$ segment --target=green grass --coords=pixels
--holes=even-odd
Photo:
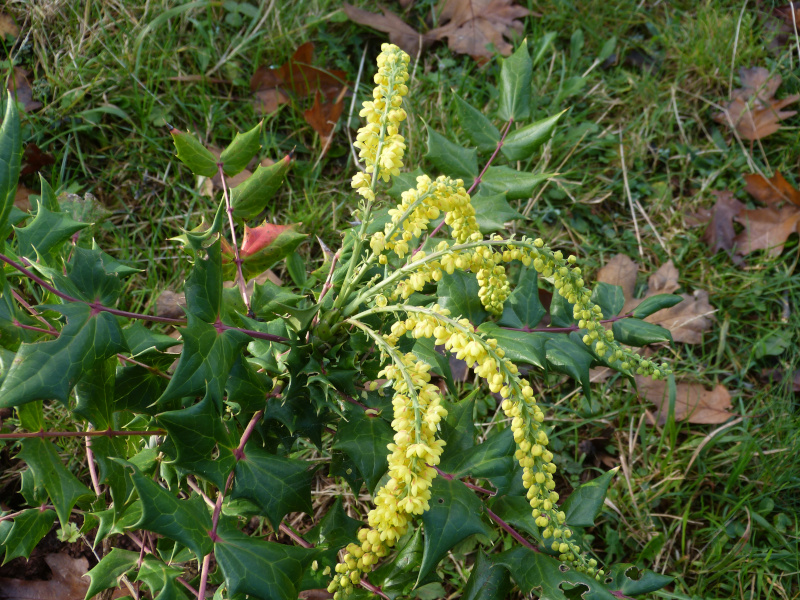
[[[766,49],[759,9],[745,2],[634,2],[630,0],[530,1],[529,7],[544,16],[526,20],[526,35],[534,41],[550,30],[558,35],[534,73],[534,119],[570,108],[557,135],[539,164],[521,165],[560,173],[518,209],[529,218],[514,225],[517,232],[540,235],[577,254],[592,273],[620,251],[641,263],[639,288],[646,286],[646,276],[671,257],[679,269],[684,291],[707,290],[716,311],[716,323],[700,345],[660,349],[671,360],[677,376],[729,387],[738,418],[722,427],[670,422],[659,428],[648,423],[648,408],[625,382],[596,384],[593,404],[553,376],[539,383],[541,397],[551,406],[565,486],[576,483],[597,465],[579,450],[580,441],[597,437],[622,466],[599,525],[587,533],[604,563],[627,561],[676,577],[675,583],[655,598],[786,599],[800,597],[800,457],[798,403],[787,376],[800,367],[800,297],[799,250],[796,235],[777,260],[756,253],[737,266],[723,253],[711,257],[699,230],[686,227],[683,215],[714,204],[710,190],[731,189],[744,201],[743,178],[751,162],[767,173],[778,170],[798,184],[797,118],[787,120],[784,130],[745,148],[710,118],[737,83],[740,67],[764,66],[784,77],[778,96],[798,92],[800,83],[791,46],[777,56]],[[211,214],[212,206],[188,171],[177,164],[165,123],[197,133],[204,142],[220,146],[259,120],[250,103],[249,79],[257,64],[281,65],[304,41],[315,41],[317,65],[345,70],[354,82],[364,46],[372,56],[383,38],[344,20],[336,2],[276,2],[261,9],[264,22],[256,35],[228,24],[219,3],[149,2],[120,2],[54,3],[35,7],[14,1],[7,7],[33,34],[15,61],[36,71],[35,88],[45,108],[29,116],[25,135],[58,159],[46,178],[63,189],[92,193],[113,213],[95,232],[101,247],[145,270],[127,290],[136,310],[150,310],[160,290],[180,287],[186,264],[172,238]],[[269,219],[279,223],[303,222],[303,230],[334,248],[355,204],[348,180],[354,170],[343,128],[327,157],[317,164],[321,145],[295,105],[264,117],[263,154],[276,159],[296,147],[297,160],[289,180],[270,208]],[[420,56],[409,96],[408,166],[423,163],[426,123],[457,141],[465,140],[454,117],[453,92],[482,109],[496,102],[496,62],[482,67],[440,45]],[[639,214],[640,241],[636,236],[624,181],[621,147],[631,196],[642,204],[665,245]],[[615,60],[592,64],[610,37],[616,37]],[[775,331],[790,341],[778,354],[763,353]],[[321,259],[316,242],[301,247],[302,257],[314,265]],[[421,2],[409,12],[418,23],[432,2]],[[230,83],[178,79],[204,74]],[[771,383],[765,372],[774,369],[786,377]],[[465,566],[458,556],[451,575]],[[583,47],[574,34],[581,27]]]

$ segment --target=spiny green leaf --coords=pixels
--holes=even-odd
[[[418,576],[418,582],[422,580],[438,563],[445,554],[466,537],[478,533],[491,536],[491,529],[482,521],[483,506],[479,498],[460,481],[456,479],[449,480],[442,477],[438,477],[433,480],[431,488],[430,509],[423,513],[422,517],[425,533],[424,553]]]
[[[84,375],[76,386],[77,405],[73,412],[78,415],[90,421],[96,429],[107,429],[112,426],[112,416],[115,409],[114,404],[114,387],[116,372],[117,357],[113,357],[106,360],[96,362]]]
[[[556,558],[520,546],[496,556],[495,563],[506,567],[524,595],[533,593],[540,597],[549,600],[567,600],[572,596],[567,596],[561,586],[579,586],[582,600],[612,600],[616,598],[605,585],[586,575],[572,568],[563,566]]]
[[[203,556],[211,552],[213,547],[209,534],[212,526],[209,511],[200,496],[194,495],[186,500],[181,500],[152,480],[146,477],[130,463],[117,458],[120,463],[132,469],[132,479],[138,493],[142,508],[142,514],[137,526],[162,535],[187,547],[201,560]]]
[[[195,174],[207,177],[212,177],[218,173],[217,159],[195,136],[190,133],[172,129],[171,133],[177,152],[177,158]]]
[[[468,186],[479,173],[476,149],[466,149],[450,141],[427,125],[426,126],[428,137],[426,158],[442,173],[452,177],[464,179]]]
[[[31,438],[21,441],[22,449],[17,456],[26,462],[33,473],[36,482],[44,486],[53,504],[62,526],[68,522],[71,510],[77,502],[84,498],[91,498],[94,494],[69,471],[64,467],[55,446],[46,440],[38,438]]]
[[[229,595],[248,594],[256,598],[266,600],[296,600],[304,571],[319,554],[318,550],[280,544],[249,537],[240,532],[226,519],[221,519],[218,531],[220,539],[214,546],[215,556],[222,570]]]
[[[598,282],[595,285],[591,295],[592,302],[600,306],[604,318],[609,318],[618,315],[622,309],[625,303],[625,298],[621,286],[609,284],[604,282]]]
[[[488,167],[480,185],[481,194],[487,195],[505,193],[508,200],[531,198],[535,186],[548,179],[553,175],[545,173],[533,173],[521,172],[506,166]]]
[[[261,284],[255,284],[253,296],[252,295],[251,307],[255,315],[261,319],[266,320],[273,320],[281,315],[286,314],[288,309],[295,309],[304,296],[292,292],[287,289],[268,280]]]
[[[494,150],[500,138],[500,132],[482,112],[472,106],[459,96],[455,95],[457,113],[460,124],[470,139],[477,147],[480,152],[488,152]]]
[[[6,108],[0,131],[0,233],[2,241],[7,237],[8,221],[12,209],[21,165],[22,149],[19,114],[16,106],[16,102],[11,90],[7,90]]]
[[[315,545],[326,545],[331,548],[341,548],[348,544],[357,542],[357,531],[364,526],[362,522],[349,517],[343,509],[341,495],[328,510],[321,522],[303,536],[306,541]]]
[[[232,368],[225,388],[227,393],[226,404],[231,405],[238,405],[238,411],[245,413],[253,413],[259,410],[263,410],[272,386],[272,381],[266,374],[256,371],[244,356],[240,355],[236,360]]]
[[[550,139],[558,121],[565,111],[555,115],[530,124],[522,128],[511,131],[505,139],[501,150],[508,160],[512,161],[525,160],[531,157],[536,150],[543,144]]]
[[[467,476],[488,478],[497,489],[500,494],[505,493],[512,483],[511,479],[514,472],[514,463],[513,454],[516,448],[510,428],[498,434],[491,436],[484,442],[462,453],[448,455],[446,460],[442,460],[439,468],[459,479]]]
[[[538,279],[537,273],[532,267],[523,271],[515,288],[510,295],[505,304],[503,313],[498,322],[500,326],[516,328],[533,328],[537,326],[546,313],[546,309],[542,305],[539,298]]]
[[[52,212],[44,206],[40,204],[32,222],[23,228],[15,228],[16,236],[18,243],[18,254],[36,261],[39,257],[51,261],[63,243],[70,239],[72,235],[89,226],[89,224],[77,222],[64,213]]]
[[[491,502],[491,510],[507,523],[518,529],[527,533],[534,537],[537,541],[541,541],[541,536],[538,528],[532,515],[532,508],[528,500],[525,496],[513,495],[502,495]]]
[[[552,298],[550,307],[551,325],[555,327],[569,327],[576,324],[574,317],[574,305],[568,301],[562,294],[555,293]]]
[[[493,563],[483,552],[479,551],[474,565],[462,594],[462,600],[503,600],[508,597],[512,587],[508,571],[501,566]]]
[[[205,258],[197,258],[184,287],[188,312],[195,317],[207,323],[215,323],[219,317],[222,298],[222,268],[221,245],[219,240],[209,247]]]
[[[528,118],[530,114],[531,84],[533,64],[528,49],[527,40],[524,40],[517,50],[508,58],[504,59],[502,63],[499,86],[499,97],[498,116],[502,119],[507,121],[512,119],[518,122]]]
[[[621,592],[626,595],[633,596],[644,594],[656,591],[672,583],[673,578],[665,575],[655,573],[647,569],[641,570],[631,564],[625,563],[613,565],[606,576],[612,580],[608,585],[611,589]]]
[[[110,457],[126,456],[126,440],[122,438],[112,438],[103,436],[95,438],[92,442],[94,457],[98,464],[98,478],[101,483],[108,485],[113,503],[113,510],[116,516],[121,516],[127,506],[127,502],[134,488],[129,473],[119,464]]]
[[[135,567],[140,557],[140,553],[116,548],[112,548],[110,552],[102,558],[98,564],[86,574],[91,580],[85,599],[88,600],[96,595],[103,590],[118,586],[118,578]]]
[[[464,317],[474,324],[480,324],[488,315],[481,303],[478,295],[479,287],[477,280],[474,274],[457,270],[452,274],[445,274],[438,284],[437,292],[440,306],[449,311],[452,318]]]
[[[312,512],[311,497],[311,483],[315,470],[305,461],[292,459],[270,454],[252,444],[245,447],[245,456],[236,463],[233,499],[244,498],[253,502],[260,507],[274,529],[277,530],[284,516],[290,512]]]
[[[146,360],[140,359],[154,369],[147,368],[139,365],[132,365],[123,367],[117,371],[114,387],[116,410],[129,410],[135,413],[142,413],[151,415],[157,412],[156,403],[166,389],[169,380],[158,373],[165,374],[170,365],[175,362],[175,355],[156,354],[148,356]]]
[[[643,319],[660,310],[674,306],[683,301],[682,297],[678,295],[664,294],[658,294],[645,299],[632,311],[632,315],[636,318]]]
[[[136,577],[136,582],[141,581],[148,587],[155,600],[184,600],[186,596],[181,586],[176,583],[176,578],[183,574],[183,570],[169,566],[163,562],[149,555],[147,555],[144,559]]]
[[[0,536],[0,545],[5,551],[3,565],[17,557],[29,558],[31,553],[38,543],[50,531],[57,514],[51,510],[42,511],[37,508],[31,508],[21,513],[13,519],[13,524],[4,539]]]
[[[84,304],[74,303],[69,305],[51,305],[42,307],[60,312],[66,316],[67,323],[56,340],[21,345],[13,364],[0,389],[0,406],[7,407],[17,406],[34,400],[54,398],[66,404],[71,390],[82,375],[91,369],[95,364],[127,350],[122,332],[115,317],[105,312],[93,315],[90,307]]]
[[[136,356],[141,354],[148,350],[153,349],[160,351],[164,351],[176,345],[176,340],[169,336],[162,334],[145,327],[141,322],[137,321],[122,330],[127,344],[132,356]]]
[[[166,429],[178,454],[172,464],[179,468],[200,476],[210,481],[219,489],[223,488],[228,475],[235,465],[232,449],[236,446],[212,399],[207,395],[201,402],[184,409],[162,413],[157,417],[158,423]],[[214,456],[214,448],[218,448],[218,454]]]
[[[600,476],[583,484],[572,492],[560,509],[566,514],[566,523],[571,526],[582,527],[592,527],[602,508],[610,482],[616,474],[616,469],[612,469]]]
[[[475,430],[474,419],[475,393],[456,403],[447,403],[446,407],[448,412],[445,422],[441,424],[441,437],[446,443],[442,456],[442,460],[447,460],[450,455],[459,455],[471,449],[475,444],[474,440]]]
[[[418,568],[421,563],[424,547],[422,528],[417,528],[415,532],[407,538],[404,544],[399,548],[396,558],[392,561],[385,563],[374,571],[369,577],[370,582],[381,587],[382,591],[392,600],[408,594],[416,586]],[[434,575],[429,575],[427,579],[435,580]]]
[[[250,130],[244,133],[237,133],[230,145],[221,153],[220,160],[223,164],[223,170],[225,175],[232,176],[242,171],[255,156],[261,147],[259,140],[263,121]]]
[[[448,358],[436,350],[434,346],[434,340],[431,338],[421,338],[416,341],[412,351],[417,357],[430,365],[432,372],[445,378],[448,388],[453,394],[457,393]]]
[[[393,442],[394,432],[386,421],[376,416],[369,417],[359,408],[352,408],[346,412],[347,421],[343,419],[339,422],[337,434],[334,441],[333,448],[342,451],[354,462],[365,481],[370,492],[374,490],[380,479],[388,469],[387,454],[387,445]]]
[[[76,247],[73,252],[73,256],[68,264],[67,276],[83,298],[90,302],[98,302],[106,306],[113,306],[117,300],[121,291],[122,283],[118,275],[107,271],[101,251],[96,249],[90,250]]]
[[[547,363],[554,370],[568,375],[580,383],[587,398],[591,398],[590,374],[589,370],[594,358],[581,342],[577,342],[567,336],[561,335],[549,340],[545,343]]]
[[[623,344],[640,347],[648,344],[662,342],[673,342],[671,332],[667,329],[661,326],[634,318],[628,318],[614,322],[612,326],[615,340]]]
[[[291,163],[291,157],[289,155],[267,167],[259,166],[253,174],[242,183],[231,190],[231,201],[234,212],[234,217],[238,219],[249,219],[258,215],[267,205],[279,188],[282,183]]]
[[[520,363],[531,364],[543,369],[547,367],[545,342],[559,334],[543,332],[532,333],[503,329],[493,322],[487,322],[480,325],[478,330],[490,338],[496,339],[505,352],[508,359]],[[503,319],[506,316],[504,311]]]
[[[475,217],[477,221],[481,232],[485,234],[505,229],[507,222],[524,218],[524,216],[510,206],[505,197],[505,194],[498,194],[486,195],[480,193],[472,198],[472,204],[475,211]]]

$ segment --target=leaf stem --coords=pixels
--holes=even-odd
[[[580,331],[580,328],[576,325],[565,327],[537,327],[533,328],[525,327],[520,328],[504,327],[500,327],[500,329],[530,333],[536,332],[567,333],[575,331]],[[619,315],[598,321],[602,324],[606,324],[633,317],[633,313],[630,312],[623,315]]]
[[[60,431],[47,431],[41,430],[37,432],[23,432],[0,434],[0,439],[52,438],[75,437],[84,437],[88,438],[95,437],[111,437],[156,436],[165,435],[166,431],[160,430],[134,431],[109,430],[95,430],[78,432]]]
[[[242,262],[238,245],[233,214],[233,208],[231,202],[223,169],[223,163],[218,161],[217,166],[218,172],[221,182],[231,234],[231,238],[235,256],[235,262],[237,270],[236,280],[239,290],[248,313],[251,314],[250,300],[247,291],[242,268]]]

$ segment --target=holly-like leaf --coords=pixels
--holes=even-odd
[[[512,131],[505,139],[501,150],[508,160],[512,161],[525,160],[531,157],[536,150],[543,144],[551,138],[557,123],[560,118],[566,111],[562,112]]]
[[[417,574],[424,550],[422,528],[417,528],[413,535],[408,537],[405,543],[399,547],[396,558],[392,562],[387,562],[375,570],[369,577],[370,582],[381,586],[382,591],[392,600],[407,594],[412,588],[417,587]]]
[[[480,324],[488,315],[482,305],[478,296],[479,286],[474,274],[469,274],[458,270],[451,274],[445,274],[439,282],[437,292],[440,306],[450,311],[450,315],[454,318],[464,317],[474,324]]]
[[[144,475],[130,463],[117,458],[120,463],[132,469],[132,479],[141,503],[142,515],[136,526],[160,534],[189,548],[200,560],[214,548],[209,534],[212,526],[210,513],[200,496],[194,495],[186,500],[178,499],[171,493]]]
[[[219,490],[224,487],[225,481],[235,464],[232,449],[235,445],[212,399],[207,395],[201,402],[184,409],[160,414],[157,419],[159,424],[166,429],[178,455],[172,463],[179,468],[200,476],[212,482]],[[218,448],[218,454],[214,455],[214,448]]]
[[[137,321],[122,330],[127,344],[132,356],[142,354],[148,350],[153,349],[163,352],[169,348],[176,345],[176,340],[169,336],[162,334],[145,327],[141,322]]]
[[[183,570],[169,566],[163,562],[148,555],[144,558],[137,574],[136,581],[141,581],[148,587],[155,600],[185,600],[186,596],[181,586],[177,584],[176,579],[183,574]]]
[[[569,327],[576,324],[574,316],[574,305],[566,298],[560,294],[554,292],[550,305],[550,310],[551,324],[556,327]]]
[[[543,369],[547,368],[545,343],[559,334],[543,332],[530,333],[503,329],[493,322],[487,322],[480,325],[478,330],[490,338],[495,338],[506,353],[506,357],[517,363],[531,364]]]
[[[45,259],[52,260],[61,245],[71,238],[77,232],[89,226],[89,224],[75,221],[66,214],[58,212],[52,212],[40,203],[32,222],[23,228],[15,228],[18,245],[18,254],[36,261],[38,255]]]
[[[98,467],[98,481],[108,486],[113,503],[113,512],[118,517],[122,515],[133,490],[133,485],[129,474],[121,465],[114,461],[112,457],[125,456],[127,451],[126,446],[126,439],[118,437],[114,438],[104,436],[95,438],[92,442],[92,448]],[[143,452],[155,452],[150,449]]]
[[[261,148],[259,140],[263,121],[258,123],[255,127],[248,131],[243,133],[238,132],[229,146],[220,154],[220,160],[223,164],[223,171],[225,175],[230,177],[240,173],[255,156]]]
[[[673,307],[684,300],[680,295],[666,294],[658,294],[644,299],[631,313],[634,318],[643,319],[660,310]]]
[[[504,521],[514,527],[529,534],[538,541],[541,540],[541,535],[538,527],[532,515],[532,511],[529,500],[523,495],[505,495],[497,497],[491,502],[491,510],[497,514]]]
[[[177,158],[195,174],[207,177],[212,177],[218,173],[217,159],[195,136],[188,132],[184,132],[172,128],[171,133],[177,152]]]
[[[146,361],[153,369],[138,365],[125,366],[117,370],[114,386],[114,405],[116,410],[129,410],[135,413],[154,414],[157,410],[155,405],[168,385],[169,379],[164,377],[166,370],[175,362],[175,356],[158,354],[154,356],[148,356]]]
[[[57,515],[52,509],[42,511],[37,508],[32,508],[24,511],[13,519],[13,522],[5,536],[0,535],[0,545],[5,551],[5,556],[3,560],[3,565],[18,557],[29,558],[31,553],[38,543],[50,530]]]
[[[225,388],[227,393],[226,403],[230,405],[238,405],[240,412],[253,413],[259,410],[263,410],[268,397],[268,393],[272,388],[272,381],[266,374],[257,371],[251,366],[249,361],[240,355],[236,360],[232,368]]]
[[[530,113],[531,86],[533,66],[526,39],[524,40],[513,54],[502,62],[499,86],[499,97],[498,116],[505,121],[513,120],[518,122],[528,118]]]
[[[234,217],[238,219],[249,219],[256,216],[267,207],[268,203],[277,191],[282,183],[291,163],[291,158],[289,155],[267,167],[260,165],[253,174],[242,183],[231,190],[231,201],[234,211]]]
[[[432,372],[444,378],[450,391],[455,394],[457,393],[450,364],[447,357],[436,350],[434,346],[434,340],[430,338],[421,338],[416,341],[412,351],[417,357],[430,365]]]
[[[362,522],[351,518],[344,512],[341,495],[329,509],[319,524],[305,534],[304,539],[310,543],[317,545],[326,545],[331,548],[341,548],[352,542],[357,542],[357,531],[364,526]]]
[[[57,450],[53,444],[41,438],[31,438],[21,441],[22,449],[17,456],[26,462],[33,473],[35,482],[43,486],[47,492],[55,509],[62,526],[68,522],[71,510],[77,502],[84,498],[91,498],[94,494],[73,475],[62,463]]]
[[[516,328],[535,328],[547,312],[539,300],[538,277],[536,270],[528,268],[522,273],[516,286],[505,303],[503,314],[497,323],[501,326]]]
[[[613,469],[594,479],[583,484],[572,492],[560,509],[566,514],[566,523],[571,526],[580,527],[592,527],[601,510],[611,481],[616,474],[617,469]]]
[[[615,340],[623,344],[640,347],[653,343],[664,342],[672,343],[673,341],[670,331],[659,325],[633,318],[628,318],[613,323],[612,328]]]
[[[481,518],[483,506],[479,498],[459,480],[438,477],[433,480],[431,488],[430,509],[422,514],[425,533],[424,552],[418,575],[418,581],[422,581],[427,574],[435,567],[444,555],[458,543],[470,535],[480,533],[491,536],[491,530]]]
[[[427,125],[426,126],[428,137],[426,158],[438,169],[443,173],[453,177],[464,179],[468,186],[479,173],[476,149],[466,149],[450,141]]]
[[[346,420],[342,419],[339,423],[338,429],[333,448],[342,451],[354,462],[365,481],[371,493],[374,489],[388,468],[387,455],[387,445],[393,442],[393,431],[386,421],[377,416],[369,417],[360,409],[354,408],[346,412]]]
[[[9,217],[14,204],[15,195],[21,166],[22,154],[22,149],[19,114],[12,93],[8,90],[6,100],[6,108],[0,131],[0,232],[5,240]]]
[[[67,305],[50,305],[42,307],[60,312],[66,317],[67,322],[56,340],[21,345],[15,360],[0,389],[0,406],[7,407],[17,406],[39,399],[56,399],[66,404],[71,390],[82,375],[92,369],[94,365],[127,350],[122,332],[115,317],[106,312],[94,314],[88,304],[75,303]]]
[[[74,409],[74,413],[83,417],[90,421],[96,429],[108,429],[112,424],[112,416],[115,409],[114,404],[114,388],[117,359],[113,358],[95,363],[79,382],[76,386],[77,405]]]
[[[541,598],[552,600],[567,600],[576,596],[566,594],[561,585],[576,586],[582,600],[612,600],[616,598],[605,585],[587,575],[565,566],[555,558],[542,553],[535,552],[521,546],[495,556],[495,563],[506,567],[524,595],[534,593]]]
[[[618,315],[625,304],[625,297],[621,286],[609,284],[604,282],[597,283],[592,291],[591,299],[593,303],[600,306],[604,318],[609,318]],[[570,315],[570,322],[572,319],[572,315]]]
[[[583,343],[566,336],[560,335],[549,340],[545,343],[547,363],[554,370],[568,375],[580,383],[587,398],[591,397],[590,375],[589,370],[594,358]]]
[[[306,461],[292,459],[270,454],[254,445],[248,445],[245,449],[245,456],[236,463],[233,499],[244,498],[259,506],[263,515],[267,517],[274,530],[277,530],[284,516],[290,512],[312,512],[310,487],[314,472]]]
[[[448,412],[445,422],[441,424],[441,439],[446,442],[442,457],[444,461],[451,455],[457,455],[468,451],[475,445],[474,438],[475,431],[474,418],[475,395],[471,394],[470,396],[456,403],[448,403],[446,407]]]
[[[482,112],[475,108],[459,96],[455,96],[457,114],[460,125],[464,130],[472,143],[476,145],[478,150],[482,152],[487,152],[495,149],[500,138],[500,132]]]
[[[550,178],[552,174],[542,173],[533,173],[521,172],[506,166],[493,166],[488,168],[486,173],[483,177],[480,186],[481,194],[488,195],[505,193],[509,200],[530,198],[535,187],[542,182]]]
[[[501,566],[496,564],[481,551],[479,551],[474,565],[462,594],[462,600],[503,600],[508,597],[512,587],[508,570]]]
[[[135,567],[140,557],[140,553],[116,548],[112,548],[110,552],[103,557],[97,565],[85,575],[90,578],[91,582],[86,594],[86,599],[90,599],[103,590],[118,587],[118,578]]]
[[[485,234],[505,229],[507,222],[524,218],[524,216],[510,206],[505,197],[505,194],[495,194],[489,195],[479,194],[472,198],[472,204],[475,211],[475,217],[481,232]]]
[[[265,222],[262,225],[252,228],[245,225],[245,231],[239,255],[243,263],[244,275],[249,278],[261,273],[289,255],[303,242],[307,235],[296,231],[296,225],[277,225]],[[234,251],[227,243],[223,243],[223,257],[227,269],[232,272],[233,270]]]
[[[218,529],[219,540],[214,545],[215,557],[222,570],[228,592],[232,596],[239,594],[248,594],[255,598],[274,600],[296,600],[304,571],[320,552],[316,550],[270,542],[247,536],[236,529],[229,520],[223,518]]]
[[[673,581],[672,577],[667,576],[655,573],[647,569],[641,570],[631,564],[623,563],[613,565],[606,575],[612,581],[607,585],[612,589],[618,591],[626,595],[632,596],[654,592],[668,585]]]
[[[499,494],[506,493],[510,486],[514,470],[514,461],[513,456],[515,445],[510,429],[506,429],[501,433],[491,436],[484,442],[460,454],[451,454],[444,457],[440,465],[442,470],[459,479],[467,476],[488,478],[497,489]]]

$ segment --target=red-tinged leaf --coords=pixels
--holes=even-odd
[[[757,174],[751,174],[745,175],[746,185],[745,190],[757,200],[768,206],[777,205],[787,202],[800,206],[800,191],[796,190],[783,176],[780,172],[776,171],[774,176],[767,180],[763,175]]]
[[[786,205],[779,210],[774,207],[763,208],[741,211],[736,220],[745,226],[745,230],[736,236],[735,241],[740,254],[748,254],[757,250],[768,250],[770,256],[778,256],[782,253],[785,242],[790,235],[800,229],[800,210],[795,205]]]
[[[737,200],[730,191],[711,192],[717,196],[717,201],[710,213],[710,218],[702,239],[710,248],[712,253],[716,253],[721,249],[727,251],[732,250],[736,234],[734,228],[733,221],[745,207],[742,203]]]
[[[239,257],[243,258],[255,254],[270,245],[285,231],[292,229],[295,225],[277,225],[266,222],[259,226],[251,228],[245,225],[245,232]]]
[[[26,145],[23,156],[23,166],[20,172],[20,176],[24,176],[36,172],[40,171],[46,167],[55,163],[55,159],[51,154],[43,152],[36,144],[31,142]]]
[[[320,103],[321,94],[317,93],[315,97],[315,101],[311,108],[303,112],[306,121],[323,139],[328,137],[332,132],[343,110],[343,98],[336,102],[332,103]]]

